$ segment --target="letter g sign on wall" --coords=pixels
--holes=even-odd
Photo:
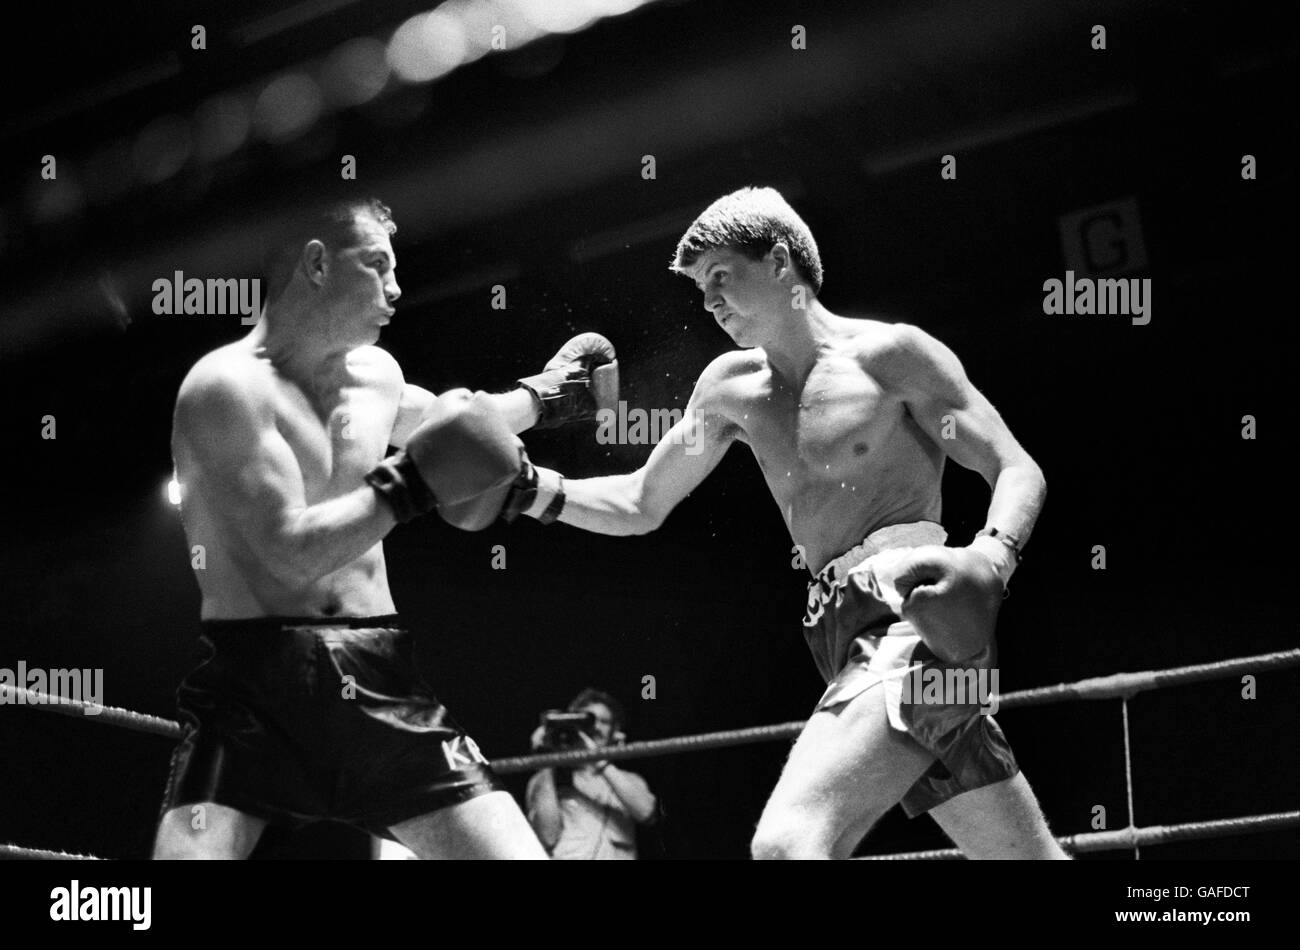
[[[1095,276],[1111,276],[1145,269],[1148,263],[1137,200],[1132,195],[1061,216],[1058,222],[1065,266],[1080,275]]]

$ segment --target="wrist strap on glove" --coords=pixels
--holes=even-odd
[[[520,379],[517,384],[530,393],[537,407],[538,420],[534,428],[541,429],[554,428],[571,421],[578,421],[595,412],[595,404],[589,392],[590,377],[580,364],[573,364],[569,370],[555,370]]]
[[[532,517],[544,525],[552,524],[559,516],[563,509],[565,501],[563,478],[557,471],[534,466],[521,451],[522,470],[513,483],[500,517],[510,524],[521,515]]]
[[[416,466],[405,450],[400,450],[383,460],[372,470],[365,475],[364,479],[392,509],[398,521],[402,523],[408,522],[436,508],[437,500],[420,475]]]
[[[1018,566],[1020,559],[1019,544],[1018,540],[994,527],[987,527],[979,531],[969,547],[983,555],[991,562],[1003,584],[1005,591],[1012,575]]]

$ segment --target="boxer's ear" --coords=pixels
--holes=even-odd
[[[769,253],[773,263],[773,276],[779,280],[786,274],[791,272],[791,255],[788,247],[784,241],[777,241]]]
[[[312,285],[319,287],[324,281],[327,270],[327,254],[325,246],[320,240],[313,239],[304,245],[301,262],[304,274]]]

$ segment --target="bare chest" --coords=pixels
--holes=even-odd
[[[760,380],[741,425],[757,459],[770,479],[777,475],[779,481],[793,478],[797,483],[810,479],[840,480],[860,476],[881,458],[900,411],[898,404],[852,359],[830,359],[818,363],[799,391],[772,375]]]
[[[276,412],[277,426],[296,457],[302,473],[308,502],[331,497],[356,487],[362,476],[381,460],[386,452],[398,405],[375,387],[359,384],[342,386],[323,396],[309,396],[295,385],[282,381],[278,385]]]

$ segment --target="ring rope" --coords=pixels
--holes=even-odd
[[[1229,677],[1243,672],[1274,670],[1300,665],[1300,648],[1292,650],[1162,670],[1115,674],[1081,681],[1014,692],[997,697],[999,708],[1015,708],[1081,699],[1105,699],[1130,697],[1138,692]],[[611,761],[663,755],[681,751],[694,751],[796,737],[803,730],[806,720],[773,725],[638,742],[595,750],[579,750],[494,759],[493,769],[503,775],[562,765],[568,766],[606,759]]]
[[[104,860],[99,857],[51,850],[27,848],[12,844],[0,844],[0,860],[66,860],[93,861]]]
[[[1080,699],[1105,699],[1131,696],[1142,691],[1229,677],[1238,673],[1273,670],[1300,665],[1300,648],[1273,653],[1161,670],[1116,674],[1010,693],[998,698],[999,708],[1014,708]],[[605,759],[612,761],[664,755],[682,751],[698,751],[796,737],[806,721],[795,722],[638,742],[595,750],[580,750],[496,759],[492,764],[497,773],[510,774],[558,765],[573,765]],[[175,739],[182,735],[179,723],[130,710],[65,698],[5,685],[0,686],[0,703],[16,703],[15,694],[27,693],[27,705],[70,716],[82,713],[86,719]]]
[[[87,719],[105,724],[176,739],[181,737],[181,728],[178,722],[126,709],[58,696],[27,688],[17,688],[0,684],[0,704],[28,705],[62,715]],[[25,695],[24,699],[17,698],[20,693]]]
[[[1140,691],[1229,677],[1238,673],[1279,669],[1300,665],[1300,649],[1162,670],[1118,674],[1010,693],[998,700],[1004,709],[1078,699],[1122,698],[1129,822],[1127,829],[1082,834],[1057,838],[1063,848],[1077,853],[1133,848],[1138,857],[1140,845],[1261,832],[1300,826],[1300,811],[1138,829],[1133,824],[1132,779],[1127,700]],[[571,765],[603,759],[616,760],[735,746],[798,736],[806,722],[795,722],[640,742],[594,750],[577,750],[501,759],[492,764],[502,775],[558,765]],[[0,685],[0,703],[26,704],[68,716],[81,715],[107,724],[177,739],[182,731],[176,722],[130,710],[50,695],[36,690]],[[103,860],[92,856],[0,843],[0,859],[53,860]],[[870,860],[915,860],[960,859],[962,855],[958,848],[866,857]]]
[[[1283,812],[1207,821],[1086,833],[1058,837],[1057,841],[1064,850],[1076,853],[1083,853],[1125,849],[1139,845],[1153,845],[1247,834],[1255,834],[1300,827],[1300,811]],[[962,852],[956,848],[880,855],[864,856],[856,860],[954,860],[963,858]]]
[[[1300,827],[1300,811],[1276,813],[1145,828],[1131,828],[1058,837],[1057,841],[1065,850],[1075,853],[1084,853],[1127,849],[1136,843],[1153,845],[1247,834],[1255,834]],[[48,850],[27,848],[11,844],[0,845],[0,859],[37,860],[106,860],[93,856]],[[964,857],[957,848],[879,855],[864,856],[856,860],[955,860]]]
[[[1300,665],[1300,648],[1273,653],[1168,669],[1129,673],[1120,673],[1052,686],[1034,688],[1008,694],[999,701],[1002,708],[1013,708],[1057,702],[1069,699],[1107,699],[1131,696],[1142,691],[1230,677],[1239,673],[1280,669]]]

